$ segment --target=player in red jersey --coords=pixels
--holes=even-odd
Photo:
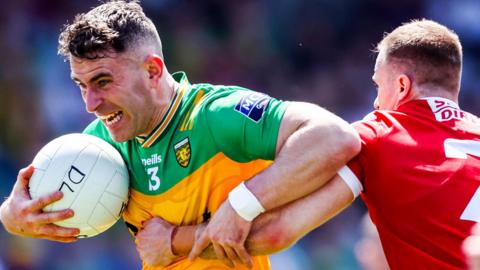
[[[378,96],[374,106],[380,110],[372,113],[364,120],[354,125],[362,139],[362,152],[339,172],[340,176],[357,189],[362,188],[362,196],[376,225],[391,269],[460,269],[465,267],[465,260],[461,250],[461,243],[468,235],[474,222],[480,220],[480,177],[480,125],[476,117],[459,109],[457,105],[461,73],[461,46],[457,36],[447,28],[430,21],[418,21],[401,26],[385,37],[378,46],[378,55],[373,79],[378,86]]]
[[[377,47],[378,53],[373,78],[379,92],[374,105],[376,110],[361,121],[354,124],[362,140],[362,152],[339,172],[337,176],[316,192],[276,211],[264,214],[255,219],[246,245],[251,254],[257,255],[275,251],[290,245],[309,231],[323,223],[352,202],[355,197],[361,194],[377,227],[390,269],[462,269],[467,265],[461,249],[462,242],[469,234],[474,223],[480,219],[480,125],[476,117],[460,109],[457,104],[461,78],[462,48],[458,37],[454,32],[435,22],[427,20],[419,20],[402,25],[384,37]],[[209,242],[232,245],[236,240],[222,235],[224,229],[218,224],[226,224],[221,217],[214,216],[202,235],[196,241],[194,252]],[[176,250],[180,237],[189,234],[179,227],[172,246]]]

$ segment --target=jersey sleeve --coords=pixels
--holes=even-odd
[[[261,93],[238,87],[226,87],[222,93],[211,99],[205,107],[205,115],[207,124],[214,142],[217,148],[233,160],[240,162],[246,162],[258,159],[273,160],[275,156],[276,146],[280,125],[288,103],[273,98]]]
[[[351,160],[345,166],[340,169],[337,173],[349,187],[356,198],[364,189],[364,168],[366,168],[365,164],[369,164],[369,162],[376,162],[371,159],[374,148],[379,136],[382,132],[382,124],[378,122],[375,113],[371,113],[362,120],[354,123],[352,125],[359,135],[361,140],[361,152]]]

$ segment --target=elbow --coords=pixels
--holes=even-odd
[[[344,161],[347,162],[359,153],[361,149],[361,143],[359,135],[353,127],[347,124],[348,125],[343,125],[338,128],[337,132],[332,136],[336,136],[334,137],[335,143],[338,147],[337,152],[339,158]]]
[[[307,126],[313,127],[312,131],[313,141],[322,143],[316,144],[321,148],[320,151],[336,159],[344,164],[347,162],[360,152],[361,146],[360,138],[356,130],[346,121],[332,113],[322,108],[316,107],[316,110],[311,112],[310,118],[307,122]]]
[[[270,251],[269,253],[275,253],[281,251],[290,247],[294,244],[296,243],[297,239],[291,234],[286,230],[283,230],[282,232],[274,234],[269,235],[268,239],[266,239],[266,241],[269,247]]]
[[[356,130],[349,124],[340,118],[338,117],[332,117],[328,121],[316,120],[314,123],[315,127],[312,131],[312,141],[317,142],[315,151],[329,157],[329,161],[334,162],[338,165],[342,166],[349,161],[361,151],[361,143],[360,138]]]
[[[298,240],[289,229],[287,226],[281,227],[276,225],[275,228],[271,228],[266,232],[262,234],[262,239],[258,239],[262,247],[258,248],[259,253],[254,255],[267,255],[275,253],[283,250],[291,246]]]

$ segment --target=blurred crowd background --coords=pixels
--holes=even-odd
[[[251,0],[233,1],[211,0],[143,0],[142,4],[146,13],[156,24],[163,42],[166,64],[171,72],[185,70],[191,83],[204,82],[244,86],[283,99],[314,102],[332,111],[349,121],[359,120],[371,110],[376,91],[371,79],[375,57],[372,51],[385,32],[389,32],[402,23],[417,18],[429,18],[439,21],[458,33],[464,46],[464,63],[460,107],[480,115],[480,0],[400,0]],[[29,164],[38,150],[51,139],[65,133],[80,132],[94,118],[85,112],[79,91],[70,79],[68,65],[57,53],[57,39],[63,25],[78,13],[87,11],[99,2],[90,0],[63,1],[59,0],[17,0],[0,2],[0,199],[8,196],[19,169]],[[140,269],[141,265],[132,240],[123,223],[119,222],[113,229],[92,239],[83,239],[73,244],[61,244],[9,236],[2,227],[0,231],[0,269]],[[354,254],[364,256],[370,252],[354,252],[365,231],[362,220],[365,210],[362,200],[358,200],[341,214],[300,241],[297,245],[272,257],[272,269],[362,269]]]

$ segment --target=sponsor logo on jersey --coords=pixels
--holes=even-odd
[[[148,166],[154,165],[162,162],[162,158],[161,155],[157,154],[152,154],[150,158],[142,159],[141,158],[142,163],[145,167]]]
[[[176,155],[176,159],[180,166],[185,167],[187,167],[189,164],[191,156],[191,148],[190,143],[188,137],[182,140],[174,145],[175,155]]]
[[[456,103],[447,99],[441,98],[428,98],[427,101],[438,122],[448,121],[452,119],[456,119],[459,120],[465,118],[465,112],[461,111]]]
[[[255,122],[258,122],[261,118],[271,98],[267,95],[260,93],[252,91],[245,95],[239,102],[235,107],[235,110],[246,116]]]

